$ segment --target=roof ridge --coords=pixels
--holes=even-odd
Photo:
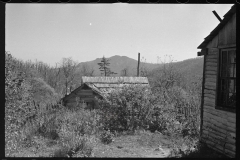
[[[85,83],[85,82],[100,83],[141,83],[139,84],[144,83],[149,83],[147,77],[91,77],[83,76],[82,78],[82,82]]]
[[[204,41],[196,48],[200,49],[204,48],[218,33],[229,20],[231,19],[232,15],[234,15],[235,12],[236,14],[236,4],[234,4],[231,8],[223,17],[224,17],[220,23],[212,30],[208,36],[204,38]]]

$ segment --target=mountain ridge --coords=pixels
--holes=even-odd
[[[137,76],[137,65],[138,61],[134,59],[130,58],[126,56],[115,55],[111,57],[104,57],[108,59],[110,63],[109,67],[113,72],[118,73],[112,76],[122,76],[122,70],[127,68],[128,76]],[[176,62],[172,62],[172,65],[182,73],[188,75],[195,75],[202,76],[203,64],[203,58],[201,57],[196,57],[198,58],[193,58],[181,61]],[[81,69],[82,65],[86,65],[89,67],[94,70],[93,76],[101,76],[101,71],[100,73],[98,62],[99,64],[102,58],[96,58],[95,60],[83,62],[80,62],[77,67],[77,70]],[[162,66],[162,64],[153,63],[141,62],[140,63],[140,71],[142,67],[148,69],[146,70],[152,71],[152,70]]]

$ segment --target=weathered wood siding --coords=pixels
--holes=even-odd
[[[65,99],[65,105],[68,107],[73,107],[77,106],[77,103],[76,98],[78,97],[80,98],[80,102],[84,101],[85,102],[88,104],[88,107],[95,107],[94,105],[96,104],[95,100],[95,96],[97,96],[90,88],[88,89],[80,89],[70,96]],[[81,106],[84,107],[86,106]]]
[[[216,103],[218,90],[217,89],[218,82],[219,52],[221,52],[221,49],[230,48],[236,48],[236,6],[232,6],[231,10],[226,13],[223,20],[206,38],[204,42],[198,47],[202,49],[197,55],[204,55],[204,68],[202,97],[201,124],[201,141],[205,142],[208,146],[230,157],[235,157],[236,151],[236,113],[216,109],[217,105]]]
[[[215,48],[209,48],[206,56],[205,67],[205,82],[204,86],[203,111],[202,137],[202,141],[206,142],[208,146],[230,157],[235,157],[236,147],[235,143],[236,135],[236,114],[229,112],[215,109],[217,82],[219,49]]]
[[[235,13],[226,25],[222,28],[217,36],[216,36],[208,43],[207,48],[216,48],[220,47],[220,48],[236,46],[236,13]]]
[[[232,45],[236,45],[236,12],[232,17],[230,21],[224,26],[222,30],[220,30],[219,35],[219,44],[218,44],[219,46]]]

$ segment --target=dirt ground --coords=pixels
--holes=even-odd
[[[167,136],[160,134],[162,133],[158,133],[142,132],[144,133],[139,133],[132,135],[124,134],[114,137],[113,141],[109,144],[104,144],[97,138],[94,144],[92,153],[92,157],[100,157],[98,158],[107,157],[111,157],[115,158],[120,157],[133,157],[139,158],[142,157],[147,157],[160,158],[173,157],[171,145],[170,138]],[[36,137],[32,140],[36,143],[31,147],[27,148],[23,148],[14,154],[12,155],[15,157],[52,157],[53,153],[60,148],[56,141],[51,140],[44,138]],[[184,158],[221,158],[222,156],[207,148],[206,148],[200,152],[198,152],[191,154],[187,157]],[[82,156],[74,155],[74,157],[80,157]],[[180,150],[184,150],[184,143],[182,149]]]
[[[141,140],[142,136],[138,135],[126,135],[124,136],[116,137],[113,142],[107,145],[100,143],[99,142],[97,146],[95,146],[93,151],[94,157],[157,157],[159,158],[168,157],[170,153],[170,149],[161,145],[161,148],[160,146],[156,144],[151,146],[151,145],[146,144]]]
[[[166,147],[166,143],[161,143],[165,141],[164,140],[164,138],[151,136],[153,138],[149,140],[149,135],[122,135],[114,138],[114,141],[109,144],[104,144],[100,142],[100,140],[96,141],[93,148],[92,156],[95,157],[157,157],[159,158],[168,157],[170,153],[170,149]],[[16,157],[51,157],[55,150],[59,149],[59,145],[53,142],[55,141],[51,141],[43,138],[35,138],[34,141],[39,145],[34,145],[33,147],[25,148],[24,148],[13,155]],[[162,142],[160,142],[159,138],[163,140]],[[161,144],[161,147],[159,147],[159,144]],[[167,142],[166,138],[165,142]],[[38,147],[35,146],[40,146]]]

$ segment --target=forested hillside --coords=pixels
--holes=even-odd
[[[203,71],[203,58],[201,57],[197,57],[199,58],[188,59],[180,62],[176,62],[173,64],[175,68],[179,70],[180,73],[184,75],[184,77],[186,77],[187,78],[196,76],[197,77],[202,77]]]
[[[136,76],[137,74],[137,60],[130,58],[126,56],[122,56],[114,55],[116,56],[109,57],[110,66],[111,70],[118,74],[112,76],[122,76],[123,74],[122,72],[124,69],[127,70],[127,76]],[[202,69],[203,63],[203,59],[204,58],[200,57],[198,58],[194,58],[178,62],[172,62],[172,65],[176,68],[183,74],[187,76],[202,76],[202,72],[203,68]],[[78,64],[78,70],[80,70],[84,66],[94,71],[93,74],[95,76],[100,76],[101,74],[98,63],[101,61],[101,58],[94,59],[96,60],[86,62],[82,62]],[[152,63],[147,63],[144,58],[141,58],[140,69],[140,73],[143,72],[149,72],[162,66],[164,66],[162,64]]]
[[[135,60],[126,56],[122,56],[117,55],[113,56],[106,59],[109,59],[110,65],[111,70],[118,74],[112,76],[122,76],[123,74],[122,70],[126,70],[127,77],[128,76],[136,76],[137,74],[137,60]],[[100,76],[101,74],[98,63],[101,61],[101,57],[96,59],[92,61],[84,62],[79,63],[78,68],[79,66],[79,70],[82,66],[88,66],[92,69],[94,70],[94,76]],[[157,64],[145,63],[144,61],[142,62],[140,67],[141,69],[141,66],[144,67],[148,68],[150,70],[157,67],[158,66]]]
[[[76,88],[81,85],[81,76],[94,76],[95,71],[91,64],[99,63],[102,59],[97,59],[94,61],[79,64],[70,58],[63,58],[55,67],[51,67],[45,63],[36,61],[34,62],[28,61],[24,62],[14,58],[11,54],[6,52],[5,57],[5,150],[6,156],[13,156],[17,154],[26,154],[25,151],[34,146],[41,156],[43,154],[48,156],[51,151],[50,143],[59,147],[53,154],[55,156],[70,156],[79,152],[80,156],[92,156],[95,140],[98,139],[103,143],[111,143],[113,138],[113,133],[127,131],[134,132],[140,128],[152,132],[158,131],[165,135],[178,134],[181,136],[198,136],[199,132],[199,111],[201,92],[202,58],[192,59],[174,63],[148,64],[147,63],[140,65],[140,76],[147,76],[149,80],[151,89],[146,92],[146,88],[132,86],[123,88],[123,90],[116,90],[110,94],[107,101],[98,99],[101,110],[95,111],[85,111],[77,104],[75,108],[68,108],[61,105],[60,100],[61,98]],[[115,72],[122,69],[128,65],[134,67],[137,61],[126,57],[114,56],[110,61],[110,69]],[[125,72],[125,76],[131,76],[129,72]],[[119,107],[111,107],[114,102]],[[176,127],[176,123],[179,123],[180,127]],[[179,116],[184,118],[179,120]],[[125,115],[123,119],[121,115]],[[40,150],[37,146],[41,146]],[[192,140],[186,140],[192,142]]]

